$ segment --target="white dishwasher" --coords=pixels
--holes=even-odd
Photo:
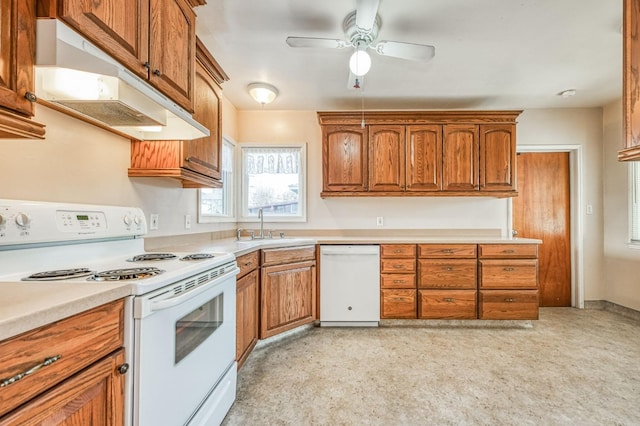
[[[379,245],[321,245],[320,250],[320,320],[321,326],[378,326],[380,318],[380,252]]]

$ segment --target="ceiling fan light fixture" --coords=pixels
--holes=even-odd
[[[366,74],[370,70],[371,66],[371,59],[369,55],[366,51],[366,47],[358,46],[356,50],[352,55],[349,62],[350,71],[357,76],[362,76]]]
[[[262,105],[268,104],[274,101],[278,94],[278,90],[273,86],[269,84],[265,83],[252,83],[248,85],[248,89],[249,93],[254,100]]]

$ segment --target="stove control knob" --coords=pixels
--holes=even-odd
[[[1,228],[4,224],[5,226],[6,221],[5,217],[2,215],[0,215],[0,226]]]
[[[19,227],[23,227],[24,228],[29,226],[31,221],[29,217],[24,213],[18,213],[15,218],[15,222]]]
[[[132,222],[132,218],[128,215],[125,215],[123,219],[123,222],[126,224],[124,225],[130,226]]]
[[[134,218],[134,222],[136,225],[140,225],[142,222],[142,218],[139,216],[135,216]]]

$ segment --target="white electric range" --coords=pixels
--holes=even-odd
[[[0,200],[0,282],[15,282],[44,281],[53,286],[61,282],[128,282],[132,295],[126,299],[125,338],[127,361],[131,367],[127,385],[125,424],[142,425],[214,425],[220,423],[235,399],[236,381],[235,344],[235,277],[238,271],[234,255],[226,253],[145,253],[143,236],[147,230],[144,214],[139,208],[9,200]]]

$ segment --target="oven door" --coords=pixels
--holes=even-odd
[[[136,298],[134,315],[135,319],[134,404],[134,425],[186,425],[202,405],[206,405],[218,382],[230,368],[235,368],[235,282],[236,268],[233,273],[228,273],[191,289],[176,293],[175,285]],[[236,398],[234,386],[232,400]],[[192,280],[198,282],[197,276]]]

